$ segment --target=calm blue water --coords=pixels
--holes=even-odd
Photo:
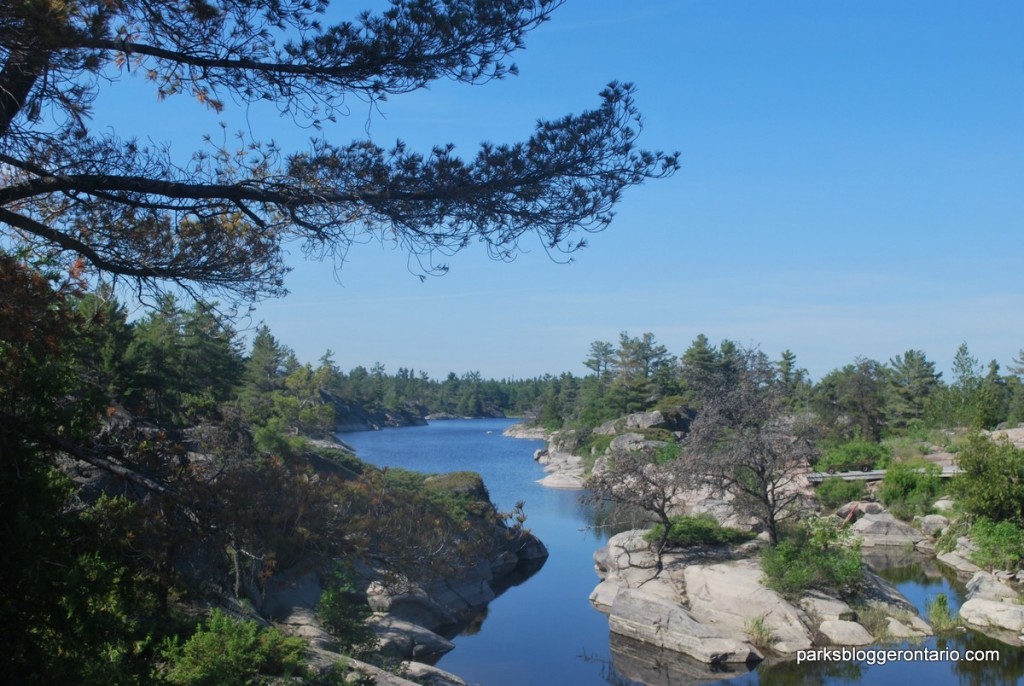
[[[484,419],[435,422],[428,426],[346,434],[340,437],[357,449],[359,456],[370,463],[436,473],[466,470],[480,472],[498,509],[510,509],[518,499],[526,501],[527,524],[546,544],[551,555],[542,570],[521,585],[510,589],[490,604],[486,619],[474,634],[455,637],[456,648],[441,659],[437,666],[462,676],[468,683],[488,686],[634,684],[641,674],[617,654],[618,672],[610,652],[607,619],[590,606],[587,597],[598,580],[593,570],[592,553],[606,541],[606,534],[591,529],[592,514],[577,502],[578,492],[542,488],[534,482],[545,474],[531,456],[543,442],[506,438],[500,434],[513,420]],[[1024,652],[968,631],[949,638],[931,638],[916,646],[886,646],[960,650],[996,648],[1002,653],[1000,661],[981,663],[921,662],[874,665],[851,663],[763,664],[750,674],[712,683],[735,686],[824,686],[858,684],[952,686],[1006,686],[1024,683]],[[883,574],[896,584],[925,617],[927,603],[940,592],[947,593],[952,611],[962,602],[961,589],[949,572],[919,559],[890,569]],[[655,666],[641,673],[647,683],[680,686],[697,683],[686,665],[679,669],[662,664],[679,659],[671,654],[646,656]]]
[[[610,657],[607,619],[591,607],[587,597],[597,582],[592,557],[595,550],[605,543],[606,537],[589,529],[587,510],[577,503],[579,492],[543,488],[534,482],[544,476],[543,468],[532,460],[533,451],[544,446],[543,442],[508,438],[500,434],[515,421],[503,419],[438,421],[427,426],[345,434],[340,437],[355,448],[360,458],[378,466],[400,467],[425,472],[475,471],[481,474],[498,510],[509,510],[519,500],[525,500],[526,524],[547,546],[551,555],[541,570],[521,585],[510,589],[491,603],[481,629],[476,634],[455,637],[456,648],[441,659],[437,666],[459,675],[469,683],[496,686],[602,684]]]

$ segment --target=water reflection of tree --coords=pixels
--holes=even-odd
[[[818,686],[825,683],[826,679],[831,683],[859,683],[863,677],[862,664],[851,661],[825,661],[804,662],[798,665],[795,660],[786,660],[768,664],[763,664],[756,670],[760,686]]]
[[[611,660],[605,659],[593,654],[588,654],[585,649],[578,657],[588,663],[596,663],[600,665],[600,675],[602,680],[612,686],[643,686],[642,682],[635,681],[619,673]]]
[[[960,686],[1016,686],[1024,681],[1024,652],[1018,647],[1012,646],[976,632],[967,631],[948,641],[939,638],[938,648],[958,649],[962,658],[968,650],[997,650],[1000,658],[994,661],[969,661],[962,659],[952,664],[952,672],[957,675]]]
[[[603,541],[608,537],[628,530],[649,528],[652,522],[650,514],[639,509],[622,505],[583,500],[587,495],[582,495],[579,501],[580,510],[587,524],[587,530],[595,540]]]

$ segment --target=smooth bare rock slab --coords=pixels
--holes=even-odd
[[[856,615],[851,607],[843,601],[812,590],[800,600],[799,605],[809,616],[817,622],[829,620],[851,619]]]
[[[623,587],[616,581],[601,581],[595,588],[589,596],[589,600],[594,607],[600,611],[605,613],[609,612],[619,591]]]
[[[582,458],[572,454],[553,450],[549,450],[546,455],[541,457],[538,461],[545,465],[545,471],[549,474],[536,482],[545,487],[567,489],[582,489],[584,482],[584,470]]]
[[[850,527],[853,537],[862,539],[862,547],[889,546],[913,546],[924,540],[925,536],[920,531],[909,525],[898,520],[889,513],[884,512],[877,514],[865,514]]]
[[[869,570],[865,570],[864,583],[862,594],[865,600],[870,604],[881,605],[889,612],[906,612],[916,616],[917,610],[895,585]]]
[[[291,634],[301,637],[307,641],[311,648],[332,651],[337,647],[337,641],[331,634],[324,629],[312,610],[308,608],[299,608],[281,620],[280,624]]]
[[[978,598],[990,600],[1016,602],[1018,598],[1018,592],[1000,581],[993,574],[983,571],[978,571],[966,584],[969,599]]]
[[[555,473],[538,480],[537,483],[545,487],[558,489],[575,490],[580,490],[584,488],[583,478],[579,476]]]
[[[466,682],[457,676],[433,666],[414,661],[401,663],[403,675],[419,684],[426,686],[466,686]]]
[[[520,423],[508,427],[503,433],[504,436],[523,439],[540,440],[544,440],[548,437],[548,432],[542,428],[538,427],[529,427],[524,424]]]
[[[973,574],[982,571],[980,567],[971,562],[964,557],[956,550],[938,554],[937,559],[947,565],[964,574]]]
[[[400,677],[377,667],[361,661],[338,654],[334,654],[336,655],[335,663],[339,661],[349,665],[350,669],[364,674],[373,679],[373,683],[379,686],[416,686],[416,682]]]
[[[760,584],[763,573],[757,560],[745,559],[708,565],[686,567],[684,572],[686,593],[691,613],[703,623],[716,628],[725,635],[746,637],[748,622],[761,617],[775,639],[771,649],[782,653],[790,653],[811,647],[812,641],[806,616],[777,593]]]
[[[386,655],[402,657],[425,658],[441,655],[448,652],[454,648],[454,644],[441,636],[425,628],[397,618],[385,615],[375,615],[367,622],[379,639],[378,651]]]
[[[887,630],[889,635],[894,638],[918,638],[932,635],[932,628],[915,616],[916,622],[912,622],[910,626],[893,617],[887,618]],[[919,626],[923,623],[924,627]]]
[[[657,595],[671,602],[682,603],[685,598],[682,578],[669,572],[674,565],[677,556],[667,553],[663,558],[664,571],[659,573],[657,556],[650,550],[650,545],[644,538],[645,530],[631,530],[613,536],[605,546],[594,553],[595,570],[601,579],[627,588],[642,588],[650,594]]]
[[[874,642],[874,638],[863,626],[856,622],[844,620],[826,620],[820,624],[819,630],[835,646],[858,646],[867,645]]]
[[[981,598],[971,598],[960,607],[960,617],[968,623],[982,627],[991,627],[999,629],[1003,629],[1017,633],[1024,631],[1024,605]]]
[[[420,589],[416,588],[402,594],[392,594],[379,583],[373,582],[367,590],[367,598],[370,608],[377,612],[385,612],[405,621],[432,629],[450,623],[454,623],[457,619],[454,614]]]
[[[933,508],[941,512],[944,512],[952,510],[954,505],[954,501],[948,497],[943,497],[933,503]]]
[[[679,605],[637,589],[622,589],[616,597],[609,616],[609,626],[613,633],[657,647],[679,652],[705,663],[744,663],[761,659],[760,654],[748,643],[724,635],[715,628],[701,623],[688,611]]]
[[[594,555],[595,565],[599,576],[603,579],[615,579],[642,570],[648,578],[656,571],[657,563],[657,556],[650,550],[650,545],[644,538],[646,530],[635,529],[619,533],[611,537],[606,545],[596,551]]]

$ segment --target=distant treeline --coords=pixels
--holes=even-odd
[[[860,357],[813,382],[792,351],[786,350],[774,362],[775,374],[793,411],[816,413],[832,438],[877,440],[883,436],[920,428],[964,427],[993,428],[1002,424],[1015,425],[1024,420],[1024,350],[1009,364],[1005,375],[995,359],[983,367],[963,343],[955,353],[952,377],[947,382],[922,350],[910,349],[883,362]],[[538,423],[553,429],[566,425],[589,427],[630,412],[683,405],[700,410],[695,392],[702,380],[735,367],[742,351],[736,343],[727,339],[715,346],[701,333],[679,357],[674,355],[649,332],[635,338],[623,331],[617,345],[604,341],[593,341],[584,364],[594,372],[582,379],[566,374],[541,380],[543,387],[535,408]]]
[[[129,323],[125,308],[106,293],[84,296],[78,303],[93,328],[92,372],[111,397],[136,414],[184,425],[220,412],[225,402],[233,402],[252,423],[294,433],[323,434],[331,432],[338,403],[355,403],[371,410],[398,409],[463,416],[528,415],[546,427],[593,426],[630,412],[681,405],[699,409],[693,391],[705,375],[734,366],[741,348],[729,339],[714,345],[701,333],[679,357],[673,354],[649,332],[636,338],[623,331],[617,343],[593,341],[583,364],[593,372],[582,378],[569,373],[525,379],[486,379],[477,371],[433,380],[427,373],[403,366],[391,374],[382,363],[341,370],[332,351],[326,351],[315,365],[302,362],[264,326],[258,328],[247,351],[240,336],[199,305],[184,310],[169,296],[140,320]],[[987,428],[1024,421],[1024,351],[1003,370],[996,360],[982,366],[963,343],[955,353],[952,376],[947,382],[922,350],[910,349],[883,362],[861,357],[813,382],[788,349],[773,364],[793,410],[815,412],[838,439],[858,437],[870,440],[909,429],[960,426]]]

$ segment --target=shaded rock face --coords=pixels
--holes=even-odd
[[[476,621],[488,604],[506,589],[523,581],[541,568],[548,557],[548,551],[542,542],[531,533],[525,531],[509,535],[507,529],[499,529],[499,538],[503,546],[492,560],[481,560],[459,579],[441,579],[427,584],[411,586],[399,592],[376,581],[369,583],[366,593],[370,608],[381,614],[371,624],[382,640],[382,645],[392,656],[431,659],[453,647],[447,640]],[[373,570],[364,570],[364,575],[373,576]]]
[[[657,410],[629,414],[625,417],[605,422],[595,429],[594,433],[600,435],[612,435],[625,432],[640,430],[661,429],[684,434],[689,431],[689,427],[697,412],[680,407],[665,411]]]
[[[400,409],[369,408],[361,404],[332,397],[331,403],[335,411],[337,432],[347,432],[377,430],[387,427],[391,428],[409,426],[422,426],[427,424],[425,406],[410,403]]]
[[[423,627],[393,616],[380,614],[371,618],[368,623],[378,637],[378,651],[386,656],[397,657],[411,657],[419,659],[428,659],[435,658],[453,649],[454,645],[447,639]]]

